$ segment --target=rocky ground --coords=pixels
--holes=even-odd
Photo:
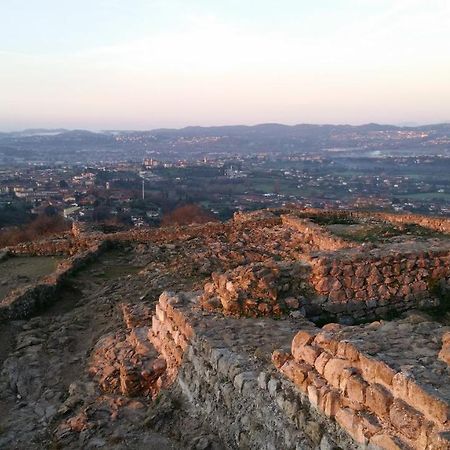
[[[150,308],[163,289],[177,290],[195,287],[204,283],[201,275],[194,276],[188,266],[189,262],[175,246],[140,245],[131,249],[115,250],[105,254],[101,259],[81,272],[68,283],[53,306],[38,316],[26,321],[17,321],[1,325],[0,363],[2,367],[0,385],[0,448],[11,449],[78,448],[144,448],[165,449],[192,448],[220,448],[201,423],[185,413],[177,395],[168,390],[153,400],[151,392],[139,392],[130,397],[115,390],[104,393],[91,369],[96,347],[109,338],[122,339],[126,328],[123,320],[122,305],[128,303],[145,304]],[[187,427],[188,432],[181,432],[182,426],[170,427],[174,421]],[[130,348],[130,357],[134,357],[136,349]]]
[[[225,320],[223,314],[242,316],[288,316],[300,320],[303,313],[297,310],[307,293],[299,281],[305,255],[321,247],[316,239],[307,239],[291,227],[282,225],[279,216],[265,214],[256,221],[252,221],[252,214],[239,216],[231,223],[179,228],[154,229],[129,235],[119,233],[114,237],[121,247],[111,250],[70,278],[60,291],[52,306],[31,319],[0,323],[0,449],[90,449],[94,448],[131,449],[180,449],[217,450],[228,447],[213,433],[191,405],[185,404],[181,393],[164,378],[165,363],[147,339],[155,304],[163,291],[190,291],[192,295],[202,295],[202,307],[217,312],[217,317]],[[241,337],[247,344],[259,336],[254,330],[242,330],[240,319],[225,319],[239,321],[235,329],[214,330],[228,343]],[[414,344],[419,346],[429,337],[425,328]],[[15,287],[3,269],[5,290]],[[260,332],[271,344],[275,339],[263,327]],[[258,338],[250,350],[254,358],[262,339]],[[411,331],[408,324],[401,329],[405,341]],[[12,259],[0,262],[2,268]]]

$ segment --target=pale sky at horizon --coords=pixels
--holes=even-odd
[[[0,0],[0,130],[46,127],[101,129],[145,129],[194,125],[252,124],[265,122],[296,123],[432,123],[450,121],[450,0],[245,0]]]

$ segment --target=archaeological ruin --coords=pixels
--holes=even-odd
[[[8,413],[0,417],[0,448],[52,448],[265,449],[269,450],[294,449],[450,449],[450,219],[410,215],[295,209],[275,209],[236,214],[232,220],[224,223],[145,229],[106,234],[74,224],[72,232],[2,250],[0,254],[0,284],[5,294],[0,300],[0,408]],[[58,258],[51,273],[23,272],[35,258]]]

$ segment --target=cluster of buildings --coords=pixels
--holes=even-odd
[[[0,208],[24,208],[31,214],[53,213],[72,220],[114,222],[129,226],[157,225],[163,214],[182,204],[195,203],[215,214],[220,219],[228,219],[234,212],[269,207],[277,207],[295,203],[310,207],[341,209],[367,209],[412,212],[439,215],[450,215],[450,158],[436,155],[423,157],[372,157],[309,153],[285,155],[262,151],[247,155],[213,154],[199,157],[196,161],[179,160],[171,162],[150,156],[139,163],[123,161],[105,164],[81,165],[39,165],[25,164],[11,168],[0,168]]]

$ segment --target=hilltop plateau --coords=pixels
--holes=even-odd
[[[106,234],[75,222],[71,231],[0,250],[0,399],[0,449],[57,449],[61,448],[153,449],[450,449],[450,219],[423,216],[310,209],[273,209],[237,214],[230,221],[175,227],[145,228]]]

